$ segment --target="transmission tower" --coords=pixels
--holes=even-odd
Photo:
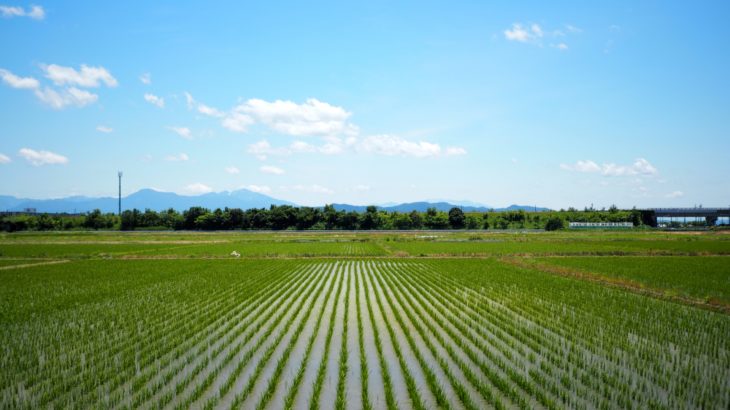
[[[121,215],[122,210],[121,207],[121,185],[123,173],[124,172],[120,171],[118,173],[118,213],[120,217]]]

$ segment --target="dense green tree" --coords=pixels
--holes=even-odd
[[[449,228],[449,222],[447,214],[438,210],[434,208],[428,208],[424,220],[424,226],[428,229],[445,229]]]
[[[193,230],[197,229],[196,222],[197,218],[209,212],[208,210],[202,207],[192,207],[187,210],[183,212],[183,225],[182,223],[183,229]]]
[[[490,226],[489,221],[489,217],[490,217],[489,213],[484,213],[482,216],[482,229],[489,229]]]
[[[366,208],[366,212],[361,215],[359,225],[360,229],[367,230],[378,229],[380,225],[380,217],[377,210],[377,207],[371,205]]]
[[[352,211],[348,212],[342,212],[338,218],[339,224],[341,229],[348,230],[354,230],[358,229],[359,213]]]
[[[325,205],[323,212],[323,219],[325,226],[326,230],[332,230],[338,228],[338,220],[340,216],[339,214],[333,205]]]
[[[94,229],[94,230],[111,228],[114,224],[116,219],[113,214],[102,214],[99,209],[95,209],[87,214],[83,224],[84,228]]]
[[[407,230],[413,228],[412,221],[410,215],[401,213],[394,213],[393,218],[393,225],[395,229],[403,230]]]
[[[458,207],[454,207],[449,210],[448,214],[448,218],[449,224],[452,229],[463,229],[465,226],[465,216],[462,209]]]
[[[552,231],[564,229],[566,225],[565,220],[557,216],[553,217],[551,217],[547,222],[545,226],[545,230],[548,231]]]
[[[309,229],[317,223],[321,221],[322,217],[321,211],[317,208],[306,207],[302,207],[297,210],[296,216],[296,229],[301,230]]]
[[[479,220],[476,216],[470,215],[466,217],[465,223],[465,227],[468,229],[472,230],[476,229],[480,229],[480,222]]]
[[[414,210],[409,215],[409,217],[411,221],[411,228],[414,229],[422,229],[423,227],[423,218],[422,218],[420,213],[419,212]]]

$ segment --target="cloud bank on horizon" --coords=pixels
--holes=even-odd
[[[493,5],[483,4],[425,5],[417,9],[383,2],[387,15],[359,4],[342,11],[268,4],[253,12],[235,4],[219,22],[213,12],[181,4],[163,12],[161,6],[149,5],[137,16],[120,6],[97,4],[83,8],[77,5],[52,2],[40,5],[0,5],[0,37],[7,56],[0,65],[0,105],[7,119],[0,126],[0,170],[5,176],[1,193],[44,198],[80,192],[90,195],[111,193],[116,169],[124,169],[130,191],[152,185],[187,195],[243,188],[309,205],[334,201],[358,203],[412,201],[430,197],[466,198],[491,204],[534,203],[555,208],[589,204],[632,206],[698,203],[725,205],[730,187],[725,179],[713,176],[730,174],[729,164],[719,158],[730,149],[728,117],[730,101],[726,72],[730,69],[729,44],[720,40],[730,29],[715,24],[713,37],[704,36],[705,23],[730,17],[729,6],[718,2],[711,11],[675,1],[672,8],[641,4],[630,11],[618,4],[574,11],[567,5]],[[677,20],[686,23],[682,35],[666,28]],[[97,32],[77,48],[79,32]],[[693,37],[706,39],[701,47],[684,46]],[[649,14],[656,20],[643,24]]]

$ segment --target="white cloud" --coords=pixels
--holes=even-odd
[[[294,141],[291,145],[290,143],[289,149],[293,152],[299,152],[304,153],[311,152],[315,152],[317,151],[317,147],[312,144],[302,141]]]
[[[166,161],[175,162],[182,162],[190,160],[188,155],[184,153],[181,153],[177,155],[169,155],[164,158]]]
[[[189,110],[195,109],[200,113],[204,115],[216,118],[225,118],[227,114],[215,108],[196,101],[192,95],[188,92],[184,93],[186,99],[186,103]],[[252,120],[249,124],[248,119],[243,119],[239,116],[232,115],[232,119],[228,121],[224,120],[222,126],[236,132],[246,132],[247,126],[253,124]]]
[[[48,151],[43,150],[39,151],[27,148],[23,148],[19,150],[19,155],[25,159],[30,163],[35,166],[59,164],[63,165],[68,163],[68,158],[62,155],[58,154]]]
[[[96,127],[97,132],[108,133],[114,132],[112,128],[107,126],[100,125]]]
[[[356,135],[358,131],[357,127],[347,121],[351,114],[342,108],[311,98],[300,104],[291,101],[277,100],[271,102],[260,99],[250,99],[234,108],[228,113],[224,113],[216,109],[197,102],[187,93],[189,108],[197,106],[198,111],[206,115],[223,118],[222,125],[231,131],[245,133],[252,124],[262,124],[279,133],[294,136],[335,136],[342,135],[351,136]]]
[[[422,141],[410,141],[397,136],[389,135],[377,135],[367,137],[357,145],[357,149],[362,152],[372,153],[390,156],[399,155],[403,156],[424,157],[430,157],[442,155],[462,155],[466,153],[465,149],[458,147],[449,147],[444,150],[439,144]]]
[[[564,164],[560,164],[560,168],[566,170],[570,171],[585,172],[583,173],[599,172],[601,171],[601,167],[593,161],[589,160],[578,160],[575,165]]]
[[[248,127],[255,123],[254,119],[248,115],[240,113],[233,113],[226,116],[222,121],[222,126],[225,128],[235,132],[244,133],[248,131]]]
[[[190,129],[186,127],[182,127],[170,126],[167,128],[177,134],[181,137],[185,139],[192,139],[192,133]]]
[[[12,162],[11,158],[1,153],[0,154],[0,164],[6,164]]]
[[[31,18],[38,20],[42,20],[45,16],[45,12],[42,6],[33,5],[31,8],[30,12],[27,12],[26,15]]]
[[[7,70],[0,69],[0,75],[4,83],[14,88],[32,90],[34,94],[39,100],[55,109],[62,109],[68,106],[82,107],[98,101],[98,95],[72,86],[61,88],[42,87],[37,79],[30,77],[19,77]],[[57,85],[70,84],[75,84],[83,87],[98,86],[100,81],[104,82],[111,86],[117,86],[116,81],[105,69],[83,66],[80,73],[71,68],[54,65],[42,66],[47,73],[47,77],[52,79]]]
[[[117,80],[110,74],[108,70],[103,67],[92,67],[82,64],[78,71],[72,67],[67,67],[54,64],[40,66],[46,72],[46,76],[57,85],[76,85],[82,87],[98,87],[103,83],[110,87],[116,87],[118,84]]]
[[[37,89],[40,85],[38,80],[32,77],[20,77],[5,69],[0,69],[0,77],[2,78],[3,82],[13,88],[20,89]]]
[[[197,110],[202,114],[213,117],[218,118],[223,118],[226,114],[213,107],[208,106],[201,103],[202,104],[198,104]]]
[[[543,37],[544,34],[542,28],[537,24],[532,24],[531,27],[531,31],[533,36],[539,37]]]
[[[580,33],[583,30],[571,25],[565,25],[565,31],[561,30],[546,30],[538,24],[533,23],[529,24],[518,23],[512,23],[512,27],[503,31],[504,38],[509,41],[513,41],[540,46],[544,45],[542,40],[563,38],[567,36]],[[562,41],[549,46],[565,52],[569,47],[566,42]]]
[[[58,91],[48,87],[36,89],[34,93],[38,99],[55,109],[62,109],[71,105],[79,107],[94,103],[98,100],[98,95],[74,87],[66,88]]]
[[[528,30],[524,28],[521,24],[517,23],[513,23],[512,28],[508,29],[503,32],[506,39],[511,41],[526,42],[531,39],[531,35]]]
[[[151,74],[149,73],[142,73],[144,74],[140,75],[139,79],[142,83],[146,85],[150,85],[152,81],[151,78]]]
[[[271,193],[271,188],[267,186],[263,185],[255,185],[251,184],[253,185],[249,185],[242,187],[250,191],[258,193],[267,194]]]
[[[268,155],[272,154],[272,148],[269,142],[265,140],[262,140],[248,146],[247,152],[254,155],[261,160],[265,160]]]
[[[228,166],[230,167],[226,167],[225,170],[226,172],[233,175],[241,173],[240,172],[240,171],[237,167],[233,166]]]
[[[185,192],[194,195],[198,195],[212,192],[213,190],[212,188],[202,183],[197,182],[199,183],[194,183],[187,185],[184,189]]]
[[[368,191],[372,188],[371,187],[367,185],[359,184],[361,185],[356,185],[354,188],[355,191],[363,192]]]
[[[310,185],[295,185],[291,187],[291,189],[304,192],[322,194],[332,194],[335,192],[330,189],[317,184]]]
[[[195,101],[191,94],[187,92],[184,92],[185,98],[186,96],[186,101],[188,109],[192,109],[195,103]]]
[[[269,155],[287,155],[291,154],[291,151],[285,147],[281,147],[277,148],[272,147],[269,142],[265,140],[262,140],[250,145],[249,146],[247,152],[252,154],[256,156],[259,160],[263,161],[267,159]]]
[[[155,95],[153,94],[148,93],[144,94],[144,99],[148,102],[160,108],[164,108],[165,104],[164,98]]]
[[[445,155],[450,156],[461,155],[465,155],[467,152],[464,148],[458,147],[447,147],[445,151]]]
[[[278,167],[274,166],[264,165],[259,168],[261,172],[269,174],[278,175],[282,175],[286,172],[284,170]]]
[[[605,163],[600,166],[594,162],[589,160],[578,160],[575,165],[561,164],[560,168],[565,170],[586,173],[599,173],[605,176],[654,176],[658,174],[658,170],[644,158],[637,158],[632,165],[620,165],[613,163]]]
[[[658,170],[645,159],[639,158],[631,165],[619,165],[611,163],[603,165],[602,170],[603,175],[612,176],[628,176],[641,175],[650,176],[658,174]]]
[[[679,198],[684,196],[684,193],[681,191],[676,190],[678,191],[674,191],[665,195],[666,198]]]
[[[8,6],[0,5],[0,13],[4,17],[8,18],[15,17],[28,17],[36,20],[40,20],[44,19],[45,15],[45,10],[40,6],[33,5],[27,10],[21,7],[17,6]]]
[[[343,140],[338,137],[325,137],[325,143],[319,146],[298,140],[287,146],[273,148],[267,140],[261,140],[249,146],[247,152],[254,155],[261,160],[265,160],[270,156],[282,156],[300,153],[318,153],[328,155],[341,154],[352,148],[360,152],[392,156],[397,155],[420,157],[465,155],[467,151],[460,147],[449,147],[443,148],[438,144],[422,141],[414,142],[395,136],[385,135],[369,136],[358,143],[355,137]]]
[[[325,103],[311,97],[302,104],[298,104],[291,101],[278,100],[270,102],[259,99],[252,99],[234,108],[234,112],[243,112],[251,115],[261,122],[275,130],[284,134],[295,136],[318,135],[322,136],[337,135],[356,132],[356,128],[346,122],[351,114],[342,108]]]
[[[441,154],[441,147],[437,144],[422,141],[416,142],[406,140],[397,136],[385,135],[368,136],[360,143],[359,148],[361,151],[391,156],[396,155],[401,155],[419,157],[435,156]]]

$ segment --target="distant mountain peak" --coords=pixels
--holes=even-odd
[[[200,195],[180,195],[173,192],[167,192],[149,188],[143,188],[122,198],[122,209],[152,209],[157,211],[172,208],[181,211],[194,206],[200,206],[211,209],[228,207],[245,209],[256,208],[267,208],[273,205],[294,205],[293,203],[244,189],[233,191],[212,192]],[[118,197],[89,197],[77,196],[53,199],[31,199],[17,198],[10,196],[0,196],[0,210],[19,212],[29,208],[34,209],[38,212],[59,213],[84,213],[98,208],[103,212],[118,212]]]

